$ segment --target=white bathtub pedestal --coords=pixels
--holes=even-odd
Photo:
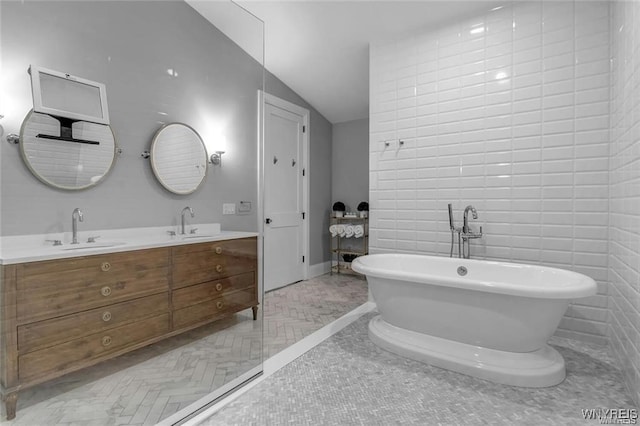
[[[561,383],[565,377],[565,366],[563,357],[554,349],[547,345],[536,351],[527,353],[518,353],[484,348],[411,331],[396,327],[386,322],[378,315],[369,322],[369,336],[375,344],[393,353],[438,367],[501,384],[524,387],[549,387]]]

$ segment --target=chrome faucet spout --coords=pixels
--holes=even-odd
[[[468,222],[468,215],[469,211],[471,211],[473,219],[477,219],[478,218],[477,211],[475,207],[471,205],[469,205],[465,208],[463,216],[463,233],[466,233],[465,234],[470,232]]]
[[[83,216],[83,212],[78,208],[75,208],[72,214],[72,240],[71,244],[78,244],[77,231],[77,225],[78,221],[83,222],[84,220]]]
[[[191,218],[195,218],[195,213],[191,207],[187,206],[182,210],[181,215],[181,234],[184,235],[186,234],[185,229],[185,213],[189,211]]]

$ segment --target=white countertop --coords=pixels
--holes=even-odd
[[[251,232],[221,231],[219,223],[212,224],[192,224],[186,227],[186,235],[179,235],[179,229],[170,226],[162,227],[128,228],[124,229],[87,231],[78,232],[78,238],[79,244],[71,244],[71,232],[0,237],[0,264],[4,265],[37,261],[57,259],[154,248],[251,237],[256,237],[259,233]],[[90,237],[99,237],[92,243],[87,242]],[[54,246],[53,240],[61,241],[62,245]],[[195,233],[191,233],[191,229],[195,229]],[[170,235],[171,231],[176,235]]]

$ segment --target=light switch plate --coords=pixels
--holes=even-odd
[[[232,215],[236,214],[236,207],[235,203],[224,203],[223,206],[223,215]]]

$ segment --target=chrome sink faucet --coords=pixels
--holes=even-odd
[[[185,213],[188,211],[190,214],[193,219],[195,216],[193,209],[191,207],[187,206],[182,210],[181,215],[181,230],[180,235],[185,235],[186,234],[185,229]]]
[[[83,220],[84,222],[83,213],[79,208],[75,208],[72,214],[72,240],[71,244],[78,244],[77,231],[78,221],[83,222]]]

